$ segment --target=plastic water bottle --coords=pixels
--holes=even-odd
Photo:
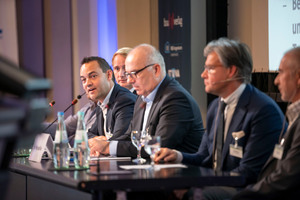
[[[55,168],[69,168],[70,152],[69,153],[68,140],[66,128],[64,121],[64,112],[58,112],[57,116],[58,118],[58,123],[55,137],[54,144],[53,159]]]
[[[88,141],[85,123],[84,120],[84,113],[80,111],[77,113],[78,117],[77,126],[74,143],[74,160],[75,168],[89,168],[90,152],[89,146],[88,145]]]

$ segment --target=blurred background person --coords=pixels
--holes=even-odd
[[[132,48],[127,47],[123,47],[116,51],[112,58],[112,63],[114,75],[117,83],[121,86],[126,88],[135,94],[137,93],[135,91],[131,84],[127,82],[127,77],[125,74],[125,60],[128,54],[132,49]]]

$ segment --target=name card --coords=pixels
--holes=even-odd
[[[36,135],[35,141],[30,154],[29,159],[31,161],[37,162],[41,162],[43,154],[44,154],[45,151],[48,154],[48,158],[52,158],[53,146],[53,142],[52,138],[50,134],[43,133]]]

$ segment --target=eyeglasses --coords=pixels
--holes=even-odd
[[[204,65],[204,70],[205,70],[210,74],[214,73],[215,72],[215,68],[217,67],[221,67],[224,65]]]
[[[156,65],[154,64],[150,64],[148,65],[147,65],[143,68],[139,70],[130,72],[125,72],[125,75],[128,79],[129,77],[129,76],[134,79],[138,78],[137,77],[137,74],[141,72],[145,69],[151,66]]]

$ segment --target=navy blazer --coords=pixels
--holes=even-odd
[[[151,108],[149,114],[146,126],[148,128],[150,135],[161,136],[161,146],[176,149],[180,151],[193,153],[196,152],[201,141],[202,136],[204,132],[201,114],[198,105],[192,96],[174,79],[166,76],[158,89]],[[138,97],[135,105],[133,119],[128,130],[122,139],[124,141],[119,141],[117,148],[117,156],[129,156],[136,157],[137,153],[136,148],[131,144],[130,137],[131,130],[141,130],[143,122],[144,108],[140,106],[143,102],[141,97]],[[150,156],[143,151],[142,151],[142,156]]]
[[[117,84],[115,84],[108,103],[108,108],[106,118],[106,129],[110,131],[113,135],[110,140],[116,139],[125,133],[129,125],[132,118],[135,101],[137,96],[133,94],[127,89],[122,87]],[[103,124],[101,122],[103,119],[102,112],[97,114],[97,118],[94,124],[88,131],[88,138],[92,138],[99,135],[104,135],[105,137]],[[97,108],[100,109],[102,108]]]
[[[251,182],[255,181],[261,169],[274,149],[274,145],[278,140],[283,124],[284,116],[277,104],[268,96],[250,84],[247,84],[244,91],[240,97],[235,110],[233,114],[231,122],[228,129],[227,135],[222,152],[222,164],[221,169],[224,171],[231,171],[241,173]],[[217,113],[219,98],[213,101],[209,107],[207,117],[207,130],[203,137],[202,142],[197,153],[195,154],[189,154],[183,153],[183,163],[203,166],[212,168],[213,164],[213,159],[214,130],[216,125],[216,121],[215,117]],[[229,155],[229,148],[230,144],[234,144],[235,140],[232,136],[232,132],[237,132],[240,131],[244,131],[245,136],[238,140],[238,145],[243,148],[243,159]]]

